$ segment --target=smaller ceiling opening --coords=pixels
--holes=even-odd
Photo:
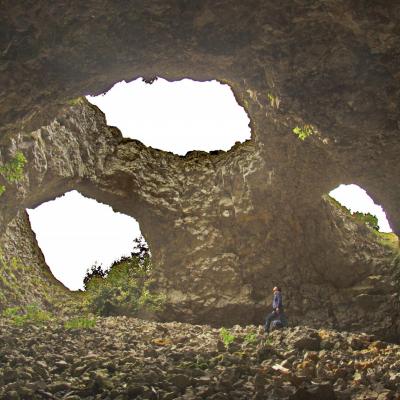
[[[46,202],[34,209],[27,209],[31,223],[32,228],[36,235],[38,243],[45,257],[46,262],[55,277],[71,290],[84,289],[83,281],[87,270],[94,265],[101,265],[104,270],[108,269],[111,264],[122,257],[130,256],[134,246],[134,239],[141,236],[139,225],[135,219],[126,215],[114,212],[110,206],[99,203],[95,200],[84,197],[78,191],[72,191],[52,201]]]
[[[368,213],[376,217],[378,221],[379,231],[388,233],[392,231],[385,213],[380,205],[375,204],[374,202],[364,189],[354,184],[346,185],[342,184],[328,194],[341,204],[347,208],[353,213],[357,212],[366,214]]]
[[[243,107],[238,104],[230,87],[217,81],[198,82],[187,79],[171,82],[158,78],[150,82],[140,79],[127,83],[123,81],[116,84],[107,93],[95,97],[87,96],[88,100],[99,107],[106,115],[107,124],[118,127],[121,131],[123,136],[136,139],[148,146],[181,155],[185,155],[188,151],[197,150],[207,151],[220,150],[228,151],[236,142],[243,142],[251,138],[250,121]]]

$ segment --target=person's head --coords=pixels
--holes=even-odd
[[[279,291],[280,293],[281,289],[281,288],[277,286],[276,285],[273,289],[273,291],[274,293]]]

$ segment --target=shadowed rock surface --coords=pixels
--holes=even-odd
[[[116,128],[107,127],[102,112],[82,99],[77,105],[65,107],[60,115],[48,125],[29,133],[21,132],[11,146],[22,149],[28,160],[24,180],[5,191],[1,206],[2,226],[6,226],[21,208],[32,207],[72,189],[111,205],[117,210],[137,218],[152,250],[158,288],[167,295],[167,308],[161,317],[165,319],[220,325],[239,323],[261,323],[270,303],[270,290],[277,281],[284,289],[284,297],[291,322],[353,330],[366,330],[394,341],[399,330],[398,315],[397,287],[392,285],[394,250],[384,247],[365,225],[358,223],[326,197],[314,202],[309,197],[318,182],[310,182],[295,169],[289,175],[291,160],[276,154],[276,148],[266,149],[249,141],[228,151],[212,155],[201,152],[192,152],[183,157],[146,147],[136,140],[123,139]],[[303,146],[309,147],[302,155],[309,161],[318,144],[300,142],[293,134],[278,141],[302,150]],[[307,184],[308,190],[292,187],[300,180]],[[268,160],[277,158],[281,162],[269,166]]]
[[[29,5],[4,0],[0,20],[1,77],[1,131],[5,134],[15,134],[29,124],[39,127],[53,115],[59,104],[82,95],[102,93],[121,79],[161,76],[171,80],[187,77],[198,80],[217,79],[227,81],[233,88],[240,102],[246,105],[252,121],[254,139],[275,150],[281,161],[283,156],[276,147],[275,137],[285,138],[296,125],[313,124],[327,142],[323,147],[329,150],[330,158],[322,152],[323,165],[312,155],[313,165],[306,165],[301,153],[310,149],[286,149],[286,153],[310,181],[317,177],[316,194],[326,193],[341,183],[357,183],[364,187],[377,202],[384,205],[394,230],[400,231],[399,203],[400,189],[391,178],[398,176],[399,90],[400,12],[396,2],[377,1],[366,4],[362,1],[269,1],[204,1],[195,3],[179,0],[129,3],[109,1],[76,3],[62,1],[55,3],[41,0]],[[279,100],[272,107],[269,95]],[[316,167],[316,177],[311,174]]]
[[[396,2],[326,1],[216,1],[190,2],[178,0],[146,2],[89,1],[85,3],[36,1],[29,4],[3,1],[0,19],[0,114],[1,122],[0,161],[5,163],[18,148],[28,158],[27,173],[21,184],[9,185],[0,200],[0,232],[4,232],[23,208],[32,207],[72,189],[111,205],[115,209],[137,218],[150,245],[158,271],[158,285],[168,296],[168,308],[164,318],[216,324],[259,322],[266,310],[272,285],[281,284],[291,321],[351,330],[365,330],[393,340],[399,336],[398,290],[393,280],[394,254],[380,244],[370,232],[344,215],[322,196],[341,183],[354,183],[363,187],[386,211],[393,230],[400,232],[399,93],[399,46],[400,12]],[[148,148],[135,141],[122,139],[117,129],[107,127],[102,114],[77,96],[101,93],[120,80],[141,77],[161,76],[173,80],[189,77],[198,80],[217,79],[229,83],[251,118],[252,140],[215,155],[195,151],[182,157]],[[315,133],[302,142],[293,133],[293,127],[311,124]]]

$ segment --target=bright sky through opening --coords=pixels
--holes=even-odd
[[[381,206],[375,204],[365,191],[357,185],[352,184],[350,185],[341,185],[337,188],[329,193],[330,196],[334,198],[340,203],[349,209],[353,212],[357,212],[369,213],[376,216],[378,219],[378,224],[381,232],[393,232],[389,225],[386,215]]]
[[[135,138],[152,147],[169,151],[182,155],[191,150],[227,150],[237,141],[243,141],[250,138],[249,120],[244,110],[237,103],[230,88],[215,81],[202,83],[186,80],[172,83],[159,79],[151,85],[146,84],[140,79],[128,84],[124,82],[116,84],[106,95],[88,99],[105,111],[108,124],[119,127],[124,136]],[[53,201],[43,204],[33,210],[28,210],[33,229],[49,266],[56,278],[73,290],[83,288],[83,278],[87,269],[97,262],[107,268],[114,260],[131,253],[134,239],[140,235],[138,223],[132,218],[112,211],[111,207],[86,198],[74,190]],[[391,231],[385,215],[381,207],[374,204],[365,191],[355,185],[342,185],[329,194],[352,211],[369,212],[377,216],[381,230],[387,232]]]
[[[33,230],[36,234],[39,245],[54,276],[66,286],[72,290],[83,289],[83,279],[87,270],[96,262],[107,267],[123,255],[129,255],[133,249],[133,239],[140,236],[139,224],[132,218],[126,215],[114,212],[110,206],[99,203],[95,200],[86,198],[76,191],[72,191],[57,199],[43,204],[36,208],[28,211]]]
[[[106,115],[107,124],[118,127],[124,136],[137,139],[148,146],[182,155],[192,150],[229,150],[237,141],[242,142],[250,138],[249,119],[244,109],[237,103],[229,86],[215,81],[198,82],[186,79],[172,83],[160,78],[151,84],[147,84],[141,79],[127,83],[123,81],[118,83],[106,94],[95,97],[87,96],[88,100],[99,107]]]

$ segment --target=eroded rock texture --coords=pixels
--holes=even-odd
[[[49,125],[27,134],[21,133],[12,146],[23,150],[28,159],[26,179],[17,186],[6,191],[2,205],[3,227],[20,208],[31,207],[73,188],[88,196],[111,205],[117,210],[137,218],[153,252],[159,288],[166,293],[168,306],[164,318],[218,324],[261,322],[270,300],[270,289],[276,282],[284,287],[288,311],[293,322],[303,322],[315,325],[327,325],[349,329],[366,329],[380,334],[397,332],[397,308],[390,285],[392,272],[389,266],[391,253],[378,245],[366,227],[357,225],[327,200],[308,198],[317,185],[308,183],[307,189],[296,185],[306,178],[291,166],[292,159],[276,152],[280,148],[294,152],[308,146],[303,157],[312,157],[319,149],[319,142],[302,143],[293,135],[277,139],[277,144],[269,149],[249,141],[229,151],[213,155],[196,151],[184,157],[148,148],[136,141],[123,139],[117,129],[106,127],[103,113],[83,100],[79,105],[63,108],[60,116]]]
[[[8,307],[34,305],[44,309],[53,309],[56,304],[72,296],[71,294],[52,274],[37,243],[35,234],[32,232],[28,215],[25,211],[21,211],[7,226],[7,228],[0,237],[0,309],[3,310]]]
[[[13,151],[20,148],[28,158],[28,172],[22,184],[8,189],[1,199],[1,230],[5,228],[21,208],[34,206],[74,188],[138,219],[158,266],[158,284],[168,295],[168,318],[209,323],[260,322],[270,297],[270,289],[277,282],[283,287],[291,321],[353,329],[364,329],[392,338],[399,332],[395,287],[391,285],[390,252],[377,244],[374,238],[320,197],[341,183],[358,183],[386,210],[393,229],[400,232],[399,141],[399,9],[395,2],[283,1],[217,1],[189,2],[179,0],[129,3],[109,1],[80,3],[36,1],[30,7],[5,1],[0,21],[2,142],[1,157],[5,162]],[[218,79],[229,83],[252,119],[252,140],[222,154],[191,153],[183,157],[151,149],[137,142],[122,139],[117,130],[106,126],[102,114],[84,102],[66,103],[79,95],[101,93],[118,80],[157,75],[173,80],[188,77],[199,80]],[[292,132],[293,127],[311,123],[317,132],[302,143]]]

